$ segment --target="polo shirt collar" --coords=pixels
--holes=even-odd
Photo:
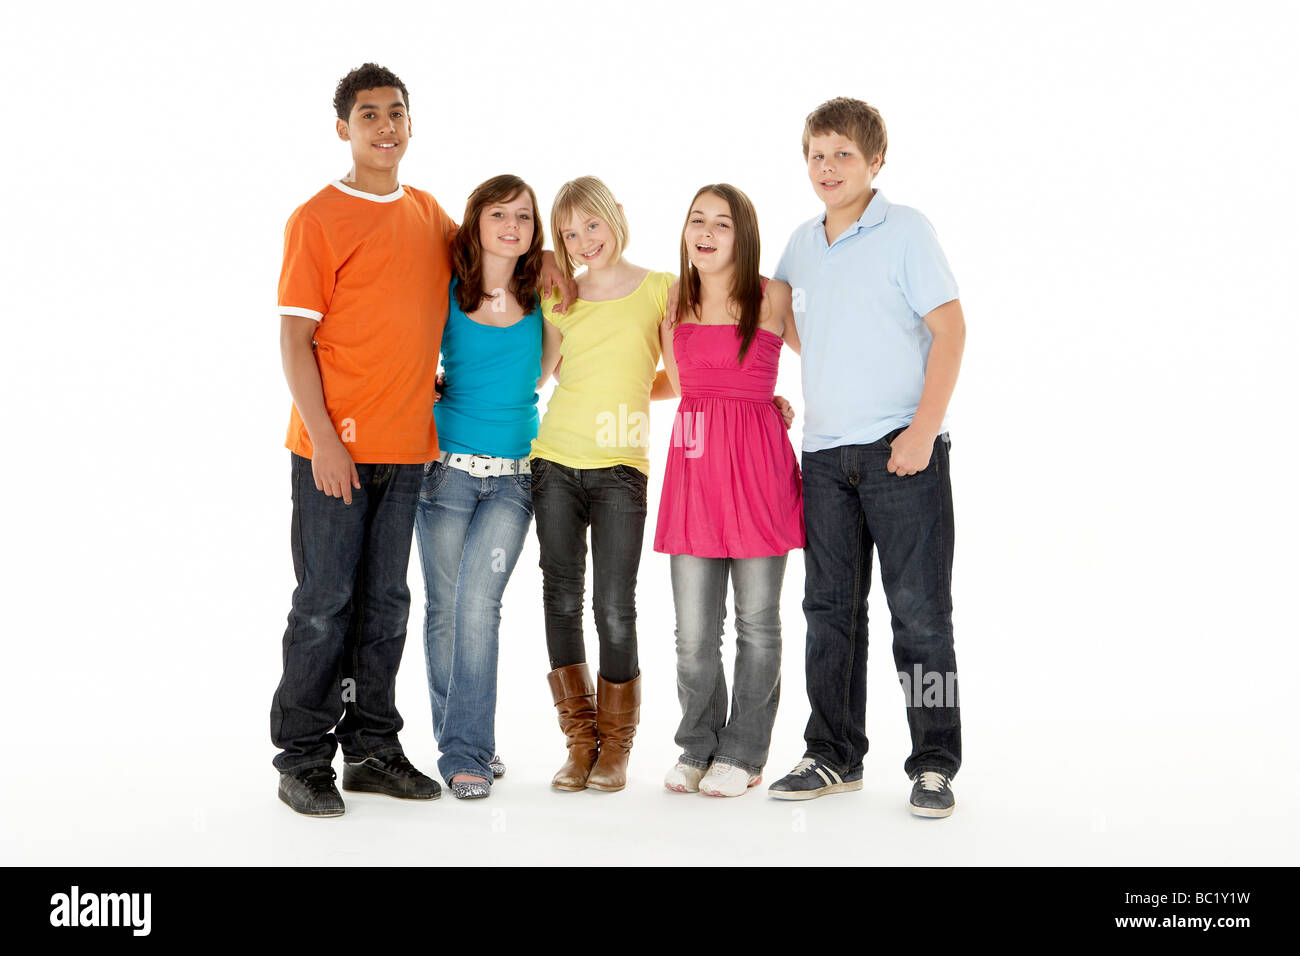
[[[863,213],[835,242],[838,242],[849,236],[854,235],[863,229],[877,225],[885,221],[888,208],[891,204],[882,191],[877,189]],[[824,213],[817,221],[818,230],[824,230],[826,217]]]

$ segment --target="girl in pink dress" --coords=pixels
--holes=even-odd
[[[783,418],[773,399],[782,344],[799,349],[788,285],[759,276],[759,235],[754,207],[744,193],[727,183],[704,186],[692,200],[681,241],[680,301],[675,324],[668,318],[660,328],[664,365],[674,389],[681,397],[666,465],[654,549],[670,555],[676,622],[678,693],[683,715],[675,739],[683,752],[664,780],[668,790],[738,797],[761,780],[779,697],[781,648],[779,600],[787,552],[805,545],[800,472]],[[737,648],[730,707],[720,652],[728,578],[734,590]]]

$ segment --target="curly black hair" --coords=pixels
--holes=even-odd
[[[381,87],[394,87],[400,90],[408,110],[410,106],[408,91],[402,81],[391,71],[370,61],[351,71],[339,82],[334,95],[333,103],[337,117],[347,123],[359,91]]]

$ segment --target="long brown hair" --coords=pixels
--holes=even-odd
[[[525,313],[532,311],[538,304],[537,288],[541,272],[544,237],[535,192],[523,179],[510,174],[494,176],[480,185],[469,196],[460,228],[452,239],[451,248],[453,270],[459,281],[455,293],[458,306],[467,314],[475,312],[491,294],[483,288],[482,250],[479,221],[484,210],[494,204],[512,202],[524,190],[532,202],[534,226],[532,240],[527,251],[518,257],[508,291],[512,293]]]
[[[734,231],[733,261],[734,267],[729,293],[729,302],[738,308],[740,315],[737,332],[741,342],[736,361],[741,362],[756,335],[761,315],[763,288],[759,272],[760,240],[756,210],[744,192],[729,184],[721,183],[702,186],[691,201],[683,227],[680,248],[680,273],[681,280],[679,318],[684,311],[698,314],[701,300],[700,273],[690,261],[685,234],[696,199],[708,192],[728,203]]]

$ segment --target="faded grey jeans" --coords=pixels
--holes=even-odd
[[[674,740],[682,748],[681,763],[703,769],[718,759],[758,774],[766,763],[780,693],[781,657],[779,602],[787,555],[751,558],[704,558],[687,555],[670,556],[672,588],[675,602],[678,694],[683,715]],[[721,651],[729,576],[734,590],[736,652],[730,708]]]

